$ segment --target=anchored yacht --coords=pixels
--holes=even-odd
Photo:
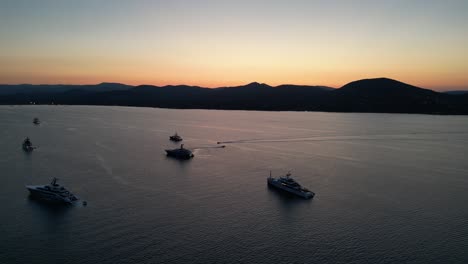
[[[22,147],[24,151],[29,152],[33,151],[35,147],[34,148],[29,138],[27,137],[23,142]]]
[[[169,137],[171,141],[173,141],[178,142],[183,140],[183,138],[177,134],[177,131],[175,134]]]
[[[169,156],[180,159],[189,159],[193,157],[194,157],[194,155],[191,150],[183,148],[184,144],[181,144],[180,148],[175,149],[171,150],[165,150],[167,154],[167,156]]]
[[[29,185],[25,187],[30,191],[30,195],[41,199],[50,201],[67,203],[68,204],[78,200],[78,198],[64,187],[57,183],[58,179],[54,177],[49,185],[39,185],[35,186]]]
[[[270,170],[270,175],[267,179],[268,185],[279,189],[296,195],[306,199],[309,199],[314,197],[315,193],[303,187],[291,177],[291,173],[288,172],[285,176],[277,178],[273,178],[271,175],[271,171]]]

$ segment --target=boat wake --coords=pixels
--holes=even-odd
[[[113,171],[112,167],[108,165],[108,164],[102,156],[98,155],[96,155],[96,159],[98,160],[99,164],[104,171],[105,171],[107,175],[111,176],[115,181],[123,185],[129,185],[129,184],[126,180],[119,176],[114,174]]]
[[[410,140],[408,141],[423,140],[437,140],[437,138],[431,137],[423,138],[425,137],[420,137],[421,134],[416,135],[412,134],[403,134],[399,135],[371,135],[349,136],[321,136],[313,137],[293,138],[289,138],[267,139],[269,138],[261,139],[246,139],[227,141],[220,141],[216,144],[231,144],[254,143],[269,143],[292,142],[296,142],[319,141],[361,141],[384,140],[394,140],[403,141]],[[433,135],[431,134],[423,134],[426,135]]]
[[[204,149],[216,149],[223,148],[227,147],[224,145],[220,145],[222,146],[210,146],[202,147],[204,146],[200,147],[196,147],[192,148],[193,150]]]

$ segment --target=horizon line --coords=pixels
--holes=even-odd
[[[137,84],[129,84],[122,82],[115,82],[105,81],[94,83],[0,83],[0,85],[36,85],[40,86],[41,85],[45,86],[48,85],[52,86],[57,85],[68,85],[72,86],[74,85],[78,86],[83,85],[90,85],[113,84],[117,84],[135,87],[142,86],[153,86],[157,87],[178,86],[183,86],[196,87],[208,89],[213,89],[234,87],[245,86],[252,84],[266,85],[272,87],[276,87],[288,85],[295,86],[301,86],[322,87],[335,89],[339,89],[348,84],[353,82],[365,80],[387,79],[407,84],[419,88],[445,92],[450,91],[461,91],[468,90],[468,86],[466,87],[457,87],[449,86],[445,87],[429,88],[424,87],[415,85],[394,79],[386,77],[375,77],[373,78],[366,78],[350,81],[343,85],[339,87],[325,85],[309,84],[301,84],[285,83],[277,85],[271,85],[267,83],[260,82],[254,81],[242,84],[236,85],[228,85],[212,87],[206,86],[183,84],[167,84],[161,85],[145,83]]]

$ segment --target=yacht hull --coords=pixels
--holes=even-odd
[[[176,150],[165,150],[167,154],[167,156],[173,157],[179,159],[189,159],[194,157],[195,156],[191,153],[181,153],[180,151]]]

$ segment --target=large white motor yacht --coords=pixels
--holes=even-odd
[[[30,191],[31,196],[45,200],[52,201],[56,202],[71,203],[79,199],[64,187],[57,183],[58,179],[54,177],[52,181],[49,185],[39,185],[35,186],[29,185],[25,187]]]

